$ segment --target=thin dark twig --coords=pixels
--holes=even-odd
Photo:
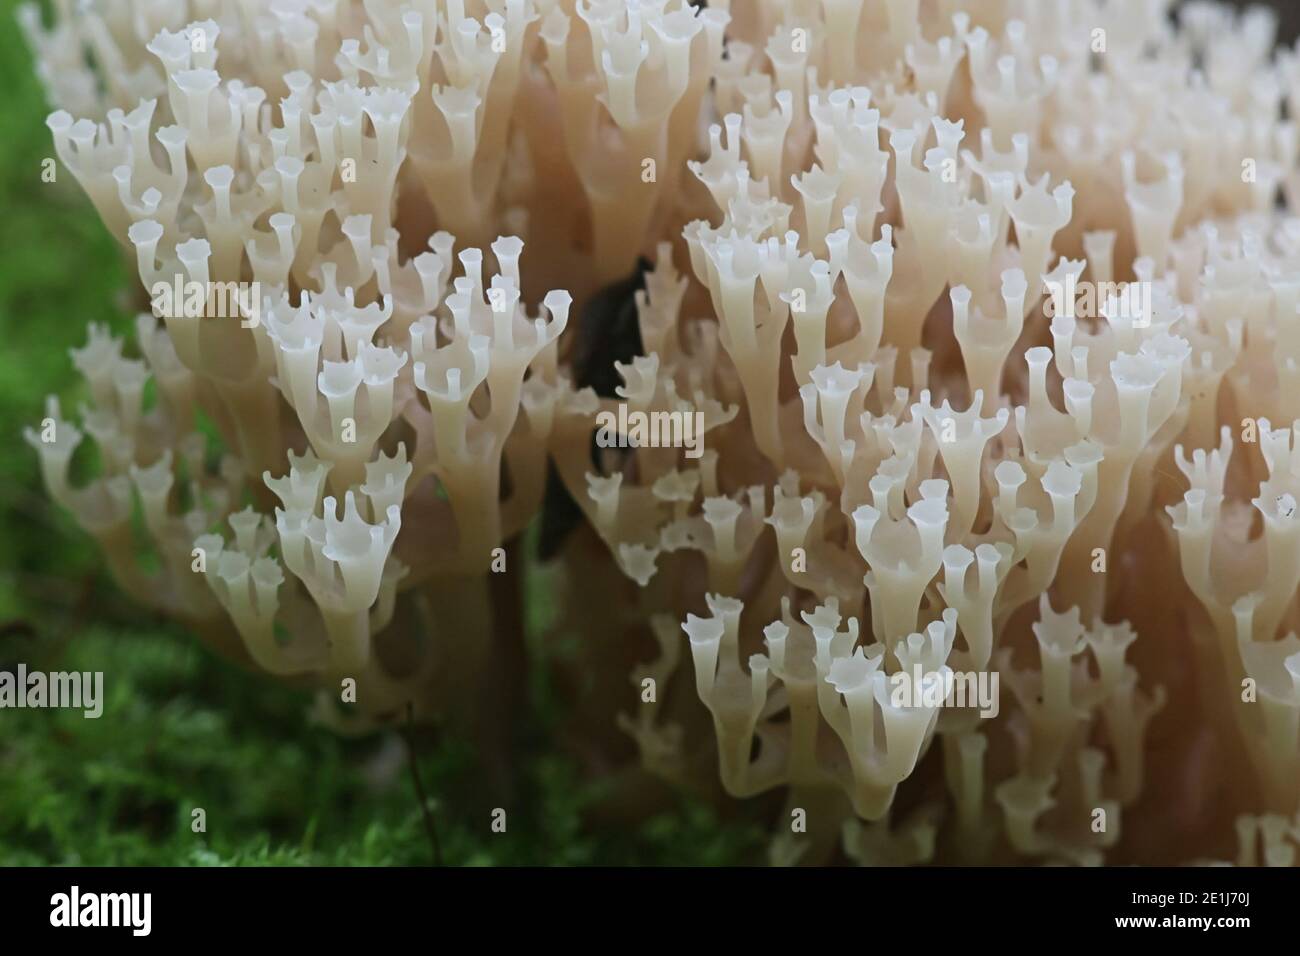
[[[411,729],[413,725],[413,704],[407,703],[407,725],[402,732],[407,744],[408,764],[420,806],[425,827],[432,849],[435,866],[443,866],[443,859],[435,821],[429,807],[429,802],[425,793],[417,761],[415,743]]]

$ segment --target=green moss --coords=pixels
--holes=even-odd
[[[50,864],[129,865],[423,865],[432,860],[409,771],[392,733],[351,742],[303,720],[309,698],[218,662],[182,634],[134,633],[92,628],[41,667],[104,672],[104,715],[94,720],[69,710],[4,710],[0,720],[0,865]],[[632,862],[718,864],[755,857],[762,836],[755,827],[723,827],[706,809],[688,804],[631,832],[596,832],[584,825],[584,813],[600,796],[601,786],[578,780],[571,765],[556,756],[538,755],[525,764],[518,808],[510,807],[506,835],[491,832],[491,806],[437,796],[455,792],[473,757],[465,743],[452,741],[421,749],[419,760],[447,863],[455,865],[577,865]],[[205,810],[206,833],[194,833],[191,825],[196,807]]]

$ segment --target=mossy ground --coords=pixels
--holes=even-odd
[[[105,672],[105,706],[100,719],[86,719],[78,711],[0,710],[0,865],[63,864],[104,865],[420,865],[433,859],[407,763],[396,734],[347,741],[306,720],[309,696],[242,672],[217,659],[176,627],[136,610],[115,591],[89,538],[47,500],[40,486],[36,455],[22,442],[22,430],[40,422],[45,394],[58,393],[69,418],[82,400],[67,349],[84,343],[88,322],[101,322],[126,335],[132,323],[119,302],[131,280],[124,259],[65,168],[52,184],[41,181],[42,161],[53,156],[43,95],[13,18],[14,0],[0,2],[0,251],[0,426],[0,668],[25,660],[33,668]],[[442,739],[418,747],[423,783],[432,799],[447,864],[720,864],[758,860],[761,834],[754,825],[720,824],[710,811],[687,801],[631,831],[597,831],[584,824],[584,811],[600,798],[601,784],[579,781],[568,761],[542,748],[520,768],[525,797],[505,836],[490,833],[488,817],[445,800],[470,760],[468,742]],[[537,697],[554,720],[563,703],[547,692],[544,672],[536,677]],[[206,832],[192,832],[193,809],[205,810]]]
[[[0,710],[0,864],[167,865],[423,865],[433,860],[400,738],[393,734],[348,741],[303,719],[309,695],[281,688],[219,662],[182,633],[90,625],[66,645],[50,668],[104,672],[104,713],[96,720],[70,710]],[[686,802],[631,832],[592,832],[583,823],[584,810],[600,798],[601,785],[579,781],[564,758],[536,755],[525,763],[520,810],[511,809],[507,834],[492,834],[487,807],[461,807],[438,796],[452,790],[472,760],[466,743],[452,740],[419,746],[419,769],[433,806],[445,862],[452,865],[722,864],[753,857],[760,836],[754,827],[721,826],[708,810]],[[199,807],[205,812],[206,833],[192,832],[192,812]],[[12,652],[17,637],[2,645]]]

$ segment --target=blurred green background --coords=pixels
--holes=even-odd
[[[174,626],[132,607],[108,580],[91,540],[47,500],[40,483],[36,456],[20,436],[40,420],[46,393],[57,393],[70,417],[81,400],[68,349],[84,343],[88,322],[103,322],[129,339],[130,317],[119,303],[133,276],[69,173],[60,166],[55,184],[41,182],[41,161],[54,154],[44,121],[48,108],[14,17],[15,0],[0,0],[0,393],[0,421],[8,454],[0,455],[0,669],[20,662],[45,670],[104,671],[106,704],[100,720],[84,719],[80,711],[0,709],[0,865],[430,864],[433,860],[402,739],[393,733],[348,741],[306,721],[310,697],[227,666]],[[424,737],[417,741],[419,767],[438,827],[445,862],[452,865],[629,863],[704,864],[757,860],[761,842],[757,826],[720,825],[707,809],[687,802],[629,832],[588,826],[585,813],[600,798],[601,784],[580,781],[565,758],[541,752],[519,768],[524,797],[510,813],[508,835],[491,835],[486,814],[461,810],[455,796],[457,781],[472,757],[467,742]],[[547,691],[545,670],[536,676],[542,731],[560,718],[563,704]],[[549,587],[534,574],[527,585],[534,616],[545,614]],[[206,812],[206,833],[191,832],[191,810],[200,807]]]

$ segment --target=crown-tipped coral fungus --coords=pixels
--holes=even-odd
[[[73,357],[90,395],[74,425],[51,397],[45,424],[30,431],[50,492],[100,543],[122,586],[233,656],[280,677],[360,688],[348,720],[361,728],[411,710],[426,719],[510,692],[501,671],[512,666],[485,580],[514,573],[505,545],[566,492],[585,519],[561,549],[561,629],[578,638],[572,744],[632,802],[642,773],[738,798],[783,791],[771,859],[804,862],[1295,862],[1300,829],[1300,219],[1299,54],[1274,48],[1271,17],[1202,3],[1005,0],[710,0],[279,0],[263,3],[113,1],[25,20],[51,99],[54,146],[136,266],[143,291],[197,283],[199,309],[171,298],[137,319],[137,358],[98,326]],[[632,298],[639,349],[617,361],[578,342],[614,325],[598,291],[624,278],[648,262]],[[77,487],[68,464],[86,434],[98,445],[101,474]],[[146,572],[131,532],[137,509],[161,562]],[[232,308],[211,308],[222,283],[255,289]],[[215,428],[223,453],[207,453],[202,424]]]

